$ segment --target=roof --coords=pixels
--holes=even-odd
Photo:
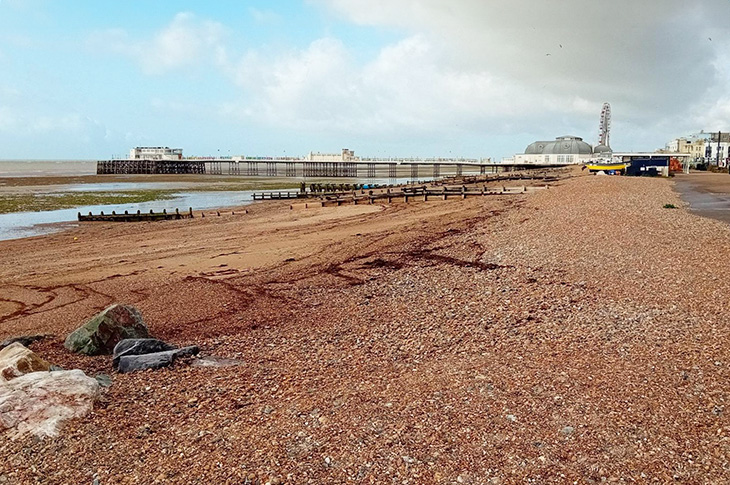
[[[561,136],[552,141],[536,141],[529,145],[525,150],[525,154],[582,154],[589,155],[593,154],[593,148],[579,137],[573,136]]]

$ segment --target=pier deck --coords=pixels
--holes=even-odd
[[[97,162],[97,174],[201,174],[258,177],[343,178],[407,178],[414,180],[423,177],[438,179],[439,177],[509,172],[520,170],[561,167],[565,165],[537,165],[484,163],[475,159],[363,159],[355,161],[329,162],[320,162],[297,159],[277,158],[234,159],[226,158],[189,159],[178,160],[105,160]]]

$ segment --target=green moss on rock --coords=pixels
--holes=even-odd
[[[116,344],[123,339],[138,338],[149,338],[149,332],[140,312],[134,306],[114,304],[91,318],[88,322],[74,331],[66,338],[64,346],[71,351],[88,355],[94,355],[111,354]]]

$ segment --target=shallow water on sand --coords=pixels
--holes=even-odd
[[[139,210],[143,212],[155,211],[160,213],[164,208],[168,212],[173,212],[178,208],[182,213],[192,207],[195,210],[232,207],[249,204],[253,201],[252,197],[253,191],[215,191],[211,192],[194,192],[174,194],[172,199],[137,203],[110,205],[97,205],[47,211],[0,214],[0,240],[14,239],[28,237],[60,231],[68,227],[77,226],[77,215],[80,211],[83,215],[89,212],[97,214],[102,211],[110,214],[113,210],[122,214],[125,210],[133,213]]]
[[[47,211],[0,214],[0,240],[7,240],[35,236],[55,232],[77,225],[77,214],[96,213],[103,211],[108,214],[114,211],[122,214],[125,210],[131,213],[138,211],[147,212],[151,211],[160,212],[164,209],[173,213],[177,207],[181,212],[189,209],[198,210],[242,206],[253,202],[252,194],[266,189],[239,191],[191,191],[187,192],[174,182],[150,182],[138,183],[116,182],[76,184],[47,187],[64,192],[115,192],[127,190],[139,190],[172,189],[181,191],[168,200],[158,200],[140,203],[97,205]],[[407,179],[370,179],[352,180],[352,183],[379,184],[407,184]],[[298,183],[300,179],[293,179],[294,183]],[[298,189],[288,189],[293,191]]]

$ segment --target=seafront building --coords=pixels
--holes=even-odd
[[[314,162],[345,162],[358,161],[360,157],[356,157],[354,150],[350,150],[346,148],[342,148],[341,153],[330,154],[317,152],[310,152],[303,160]]]
[[[730,133],[726,132],[719,132],[715,133],[711,133],[709,141],[709,150],[705,149],[710,162],[716,164],[721,167],[727,167],[730,163]]]
[[[129,159],[132,160],[182,160],[183,156],[183,150],[179,148],[172,149],[168,147],[136,147],[131,149]]]
[[[503,159],[503,163],[512,163],[518,165],[540,165],[544,166],[559,165],[586,164],[592,161],[610,161],[612,157],[612,150],[610,146],[611,108],[609,103],[604,103],[600,114],[598,136],[598,143],[594,148],[580,137],[568,135],[558,137],[553,141],[536,141],[528,145],[524,152],[507,159]]]
[[[558,137],[553,141],[536,141],[528,145],[524,152],[520,154],[516,154],[513,159],[508,159],[519,165],[559,165],[584,164],[593,159],[600,157],[611,157],[611,149],[603,145],[598,145],[595,149],[580,137],[567,135]]]
[[[668,142],[665,146],[664,151],[672,153],[680,153],[689,155],[692,164],[702,164],[706,163],[722,167],[727,167],[730,162],[730,133],[721,131],[717,132],[707,132],[703,130],[688,136],[676,138]]]

